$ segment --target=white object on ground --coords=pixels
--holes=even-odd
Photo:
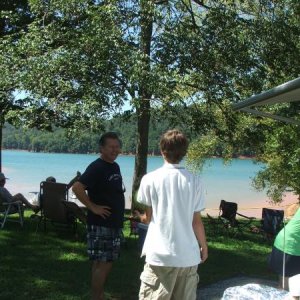
[[[295,297],[299,297],[300,295],[300,273],[289,278],[289,291],[291,296]]]
[[[287,291],[277,289],[273,287],[268,286],[259,284],[247,284],[243,286],[239,286],[231,287],[226,289],[221,300],[267,300],[265,299],[274,300],[282,300],[288,295]]]

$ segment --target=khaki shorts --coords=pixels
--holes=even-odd
[[[199,277],[197,273],[197,266],[187,267],[183,268],[179,267],[172,267],[156,266],[150,265],[146,263],[143,271],[140,277],[141,281],[141,285],[139,295],[139,300],[166,300],[170,299],[175,300],[195,300],[196,298],[197,285],[199,280]]]

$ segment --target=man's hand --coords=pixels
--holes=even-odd
[[[110,212],[111,208],[109,206],[105,206],[99,205],[94,204],[91,210],[92,210],[93,213],[100,216],[104,219],[105,219],[111,215],[111,210]]]
[[[203,263],[207,260],[208,256],[208,250],[207,246],[203,246],[205,247],[201,247],[200,250],[201,259],[201,263]]]

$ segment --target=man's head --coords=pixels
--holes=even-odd
[[[4,173],[0,172],[0,186],[4,186],[7,178],[5,177]]]
[[[102,159],[106,161],[111,163],[115,161],[121,150],[121,141],[118,136],[115,132],[106,132],[100,137],[99,144],[101,156]]]
[[[167,162],[172,163],[179,163],[183,158],[186,154],[188,147],[188,141],[185,135],[180,131],[176,129],[172,129],[174,130],[170,130],[163,134],[160,140],[160,149],[162,154]]]
[[[56,183],[56,178],[52,176],[50,176],[46,178],[46,182],[51,182]]]

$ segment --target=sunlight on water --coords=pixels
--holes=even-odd
[[[78,154],[70,154],[36,153],[21,151],[15,151],[5,150],[2,152],[3,158],[3,171],[10,180],[7,181],[6,187],[13,193],[21,192],[29,198],[34,196],[30,192],[39,190],[39,183],[49,176],[54,176],[58,182],[67,183],[70,179],[74,177],[77,171],[84,172],[89,163],[98,158],[98,155]],[[205,186],[207,203],[206,208],[211,209],[210,213],[216,214],[221,199],[238,203],[240,208],[246,208],[258,206],[262,206],[267,203],[267,197],[265,193],[255,191],[251,185],[251,179],[263,165],[255,164],[249,159],[235,159],[228,165],[224,165],[221,159],[210,159],[206,165],[201,175]],[[134,167],[134,156],[119,156],[117,160],[120,166],[126,190],[126,206],[130,208],[130,201],[131,189]],[[148,157],[148,172],[160,167],[163,163],[162,157]]]

